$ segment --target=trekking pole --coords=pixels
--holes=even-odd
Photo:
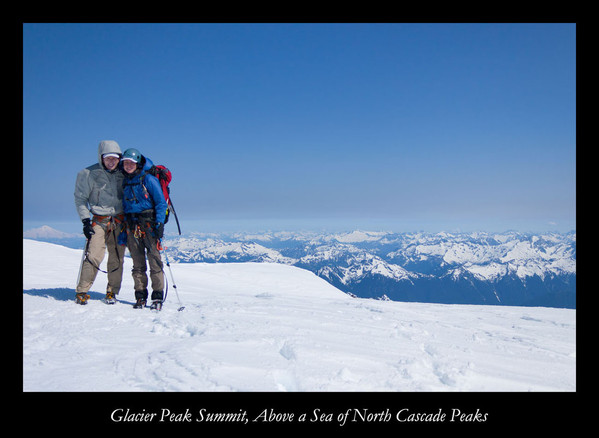
[[[90,242],[90,239],[87,239],[84,247],[80,264],[79,272],[78,274],[76,287],[78,286],[81,278],[83,264],[86,258]]]
[[[162,251],[165,256],[165,258],[166,264],[169,270],[173,285],[172,285],[175,290],[179,304],[179,306],[178,311],[182,311],[185,307],[182,305],[178,292],[174,277],[173,276],[172,271],[166,250],[166,247],[162,245],[162,241],[160,240],[159,240]]]

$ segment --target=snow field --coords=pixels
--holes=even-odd
[[[576,391],[576,311],[570,309],[450,305],[393,302],[351,298],[306,270],[285,265],[260,263],[194,264],[170,263],[185,311],[180,312],[170,273],[165,267],[169,287],[168,298],[161,313],[131,309],[134,301],[130,258],[126,258],[120,302],[110,307],[102,302],[107,276],[99,272],[88,306],[74,305],[74,288],[82,251],[23,239],[23,391],[451,391]]]

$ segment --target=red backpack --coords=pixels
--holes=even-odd
[[[159,181],[166,201],[170,207],[170,189],[169,185],[172,179],[172,175],[169,169],[162,165],[154,165],[146,172],[156,177]]]
[[[174,214],[180,236],[181,232],[179,222],[173,205],[170,196],[170,189],[169,185],[172,179],[172,175],[169,169],[162,165],[154,165],[145,173],[155,176],[159,180],[165,199],[167,203],[167,209],[166,213],[165,224],[168,220],[170,215],[170,210]]]

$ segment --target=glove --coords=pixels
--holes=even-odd
[[[82,220],[83,224],[83,232],[86,238],[89,240],[93,234],[95,234],[92,227],[91,220],[88,218]]]
[[[154,225],[154,236],[158,239],[162,239],[164,231],[164,224],[159,222]]]

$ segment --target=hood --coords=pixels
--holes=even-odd
[[[153,162],[148,158],[142,155],[142,169],[145,171],[149,170],[153,165]]]
[[[99,143],[98,152],[98,160],[100,165],[103,166],[102,159],[102,155],[109,153],[116,153],[122,155],[120,147],[116,141],[110,140],[104,140]]]

